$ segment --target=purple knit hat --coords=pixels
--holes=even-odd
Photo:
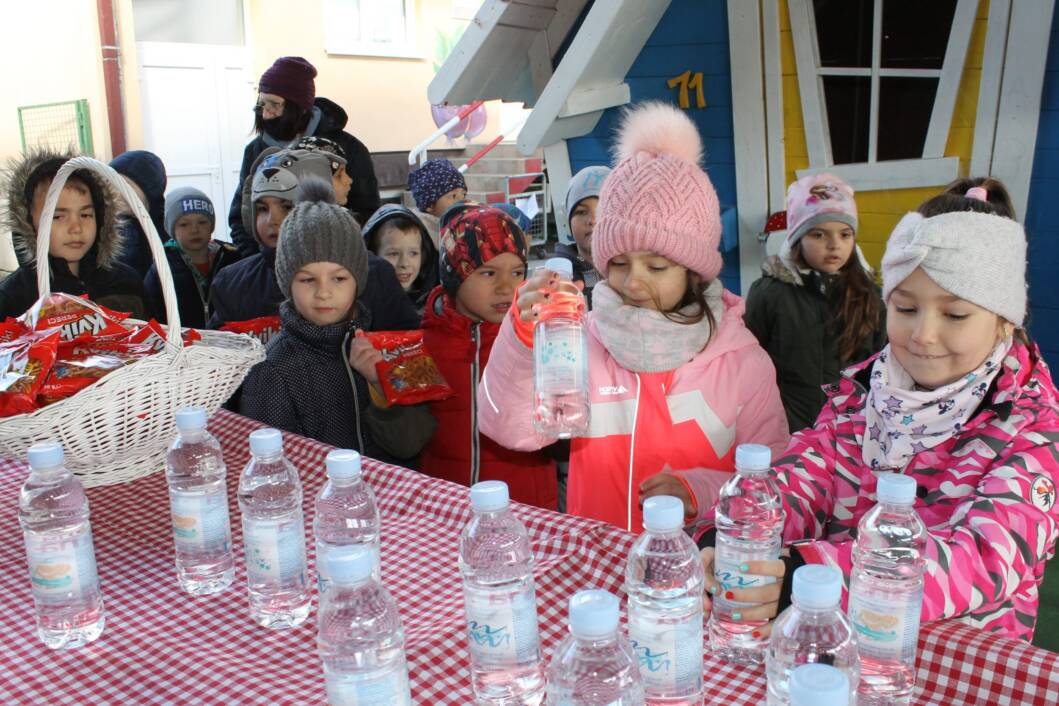
[[[827,222],[840,222],[848,225],[856,232],[858,225],[858,215],[853,189],[836,175],[821,173],[802,177],[790,185],[787,193],[786,206],[788,229],[786,238],[789,247],[793,247],[812,227]]]
[[[714,280],[720,272],[722,261],[718,246],[722,231],[718,198],[709,178],[700,167],[703,151],[701,139],[693,122],[673,105],[657,102],[647,102],[627,110],[619,130],[616,152],[618,164],[602,186],[593,241],[593,259],[601,273],[606,275],[610,260],[623,253],[634,251],[653,251],[701,275],[705,281]]]
[[[317,75],[317,69],[303,57],[280,57],[262,74],[258,86],[259,92],[278,95],[296,104],[308,112],[314,107],[315,87],[314,79]]]

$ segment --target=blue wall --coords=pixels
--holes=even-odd
[[[734,214],[736,194],[727,13],[723,0],[674,0],[632,66],[626,78],[634,102],[653,99],[677,103],[679,89],[670,89],[666,82],[688,70],[703,73],[703,90],[707,108],[695,108],[695,91],[689,91],[691,106],[686,112],[698,126],[705,148],[705,167],[717,191],[722,211],[734,209],[725,220],[725,243],[733,247],[724,252],[725,265],[720,276],[729,290],[739,292],[739,259]],[[611,164],[610,146],[621,109],[606,110],[593,132],[585,136],[568,140],[572,172],[596,164]]]

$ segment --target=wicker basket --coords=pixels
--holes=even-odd
[[[87,157],[77,157],[63,164],[48,191],[40,219],[36,263],[48,263],[50,226],[62,187],[73,170],[83,169],[92,171],[124,197],[145,231],[160,279],[168,320],[167,340],[163,350],[117,370],[69,398],[47,406],[35,412],[0,420],[0,455],[22,460],[31,444],[46,440],[60,441],[66,449],[67,466],[80,477],[85,486],[108,485],[132,480],[164,468],[164,454],[175,435],[174,413],[181,407],[198,406],[212,414],[238,387],[251,367],[264,358],[263,346],[249,335],[201,330],[202,340],[186,348],[182,344],[180,321],[172,275],[159,237],[142,203],[122,177],[105,164]],[[37,267],[38,289],[42,296],[51,292],[48,267]]]

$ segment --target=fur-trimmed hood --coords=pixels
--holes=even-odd
[[[793,269],[778,256],[769,256],[762,264],[761,269],[764,276],[771,277],[782,282],[799,286],[803,286],[803,281],[801,275]]]
[[[7,172],[0,186],[0,192],[6,200],[6,208],[0,214],[0,226],[10,230],[14,235],[13,241],[22,261],[34,262],[36,258],[37,233],[32,224],[30,211],[32,194],[26,195],[27,186],[35,171],[47,162],[56,159],[65,161],[79,155],[74,150],[56,151],[45,148],[35,148],[20,157],[9,161],[6,166]],[[93,257],[96,267],[107,268],[116,261],[122,250],[122,239],[116,225],[121,198],[113,188],[92,173],[83,170],[78,175],[94,184],[93,203],[96,209],[97,226],[96,241],[85,257]]]

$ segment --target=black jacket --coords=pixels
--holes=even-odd
[[[359,223],[364,224],[380,205],[378,186],[369,151],[361,142],[344,130],[348,120],[347,113],[339,106],[326,98],[316,97],[314,106],[321,111],[320,121],[311,134],[334,141],[343,149],[347,163],[346,171],[352,181],[346,205]],[[242,191],[238,189],[231,203],[228,219],[232,241],[244,256],[259,252],[259,244],[253,233],[246,231],[241,213],[242,203]],[[259,135],[245,147],[238,184],[244,184],[257,157],[269,146],[285,147],[308,135],[300,135],[289,143],[282,144],[263,135]]]
[[[208,276],[202,279],[188,258],[174,241],[166,243],[166,256],[172,273],[182,327],[204,328],[209,317],[208,308],[210,286],[214,278],[222,268],[238,262],[241,258],[236,248],[229,244],[218,241],[211,242],[212,260]],[[151,316],[161,323],[168,323],[159,275],[155,265],[151,266],[144,280],[144,287]]]
[[[868,358],[882,348],[886,342],[885,307],[881,308],[880,319],[875,332],[849,361],[840,359],[837,343],[838,336],[832,327],[835,317],[830,298],[835,277],[813,271],[797,274],[793,272],[776,257],[771,257],[762,266],[764,277],[754,282],[746,298],[745,323],[771,357],[777,372],[777,380],[791,433],[807,428],[813,425],[826,400],[823,386],[837,382],[844,367]]]
[[[266,360],[253,367],[244,382],[239,408],[241,414],[267,424],[341,448],[353,449],[369,457],[390,462],[414,457],[433,435],[436,425],[425,405],[380,407],[371,402],[367,381],[348,364],[349,343],[355,328],[370,328],[370,313],[358,305],[358,315],[351,321],[329,326],[316,326],[299,316],[289,302],[280,307],[282,329],[268,344]]]
[[[421,234],[422,254],[421,266],[419,274],[406,294],[416,311],[417,315],[421,318],[430,292],[439,284],[439,268],[440,264],[438,252],[422,220],[412,211],[406,207],[394,204],[384,204],[375,213],[364,225],[362,230],[367,248],[375,255],[379,255],[377,239],[378,231],[385,222],[399,216],[404,216],[417,226]]]
[[[591,308],[591,297],[593,287],[602,279],[600,273],[580,257],[576,244],[559,243],[556,247],[554,256],[564,258],[572,262],[573,276],[573,282],[583,282],[585,286],[583,290],[588,307]]]

